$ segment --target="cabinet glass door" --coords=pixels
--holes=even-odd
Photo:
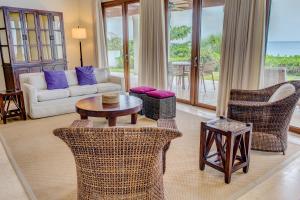
[[[2,9],[0,9],[0,46],[2,54],[1,57],[2,55],[1,59],[3,59],[2,62],[8,64],[6,63],[10,63],[9,53],[8,48],[8,44],[5,26],[4,15],[4,13]]]
[[[55,15],[54,17],[53,15],[52,21],[53,33],[54,41],[53,45],[54,45],[55,58],[56,60],[60,60],[64,58],[63,49],[64,49],[63,42],[63,29],[61,21],[62,21],[61,16],[57,15]]]
[[[40,56],[39,55],[38,43],[37,36],[36,23],[36,19],[35,14],[31,13],[25,13],[24,15],[26,32],[27,46],[28,61],[30,62],[39,61]]]
[[[40,34],[40,38],[42,54],[42,60],[51,60],[53,59],[52,54],[51,48],[50,31],[49,20],[49,16],[47,15],[39,15]]]
[[[25,53],[25,49],[24,36],[22,30],[22,26],[21,15],[19,12],[15,12],[11,11],[13,12],[9,12],[9,20],[11,39],[12,45],[12,49],[14,60],[15,62],[20,63],[25,62],[26,60]]]

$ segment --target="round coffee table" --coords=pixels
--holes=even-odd
[[[76,103],[76,112],[81,115],[81,119],[88,119],[88,117],[103,117],[108,119],[108,123],[110,127],[112,126],[116,126],[116,121],[117,117],[129,115],[131,115],[131,122],[132,124],[136,124],[137,120],[137,114],[142,108],[143,104],[142,100],[136,97],[124,95],[120,95],[120,100],[119,104],[112,104],[114,105],[106,104],[102,104],[102,97],[92,97],[84,99],[81,100]]]

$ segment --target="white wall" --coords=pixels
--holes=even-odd
[[[90,13],[84,14],[80,8],[80,0],[0,0],[0,5],[3,6],[19,7],[23,8],[27,8],[45,10],[63,12],[64,18],[64,22],[66,41],[66,46],[68,65],[69,68],[80,65],[79,45],[77,40],[72,39],[71,34],[72,28],[78,26],[80,22],[80,14],[84,17],[90,18]],[[3,74],[2,67],[1,65],[0,74],[0,90],[4,89],[4,79]],[[89,43],[88,48],[84,50],[85,54],[93,57],[93,54],[88,53],[92,47],[92,43],[88,38]],[[81,2],[81,6],[87,7],[88,10],[89,6]],[[95,1],[93,0],[86,0],[83,2],[90,1]],[[84,22],[88,25],[90,23]],[[90,60],[92,58],[85,58]]]
[[[97,65],[96,52],[96,25],[95,14],[96,10],[95,5],[96,7],[96,1],[94,0],[79,0],[79,5],[80,9],[79,10],[80,26],[81,26],[87,29],[87,33],[88,37],[86,40],[82,41],[83,53],[83,61],[84,65],[90,65],[98,67]]]

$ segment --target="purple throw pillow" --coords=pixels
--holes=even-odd
[[[47,89],[49,90],[60,89],[64,89],[69,87],[66,76],[64,71],[44,71],[44,74],[47,85]]]
[[[91,66],[87,66],[83,67],[77,67],[75,68],[79,85],[92,85],[97,84],[96,77],[94,73],[94,68]]]

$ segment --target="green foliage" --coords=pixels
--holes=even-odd
[[[271,67],[287,67],[288,69],[292,69],[296,67],[299,68],[300,68],[300,55],[288,56],[279,56],[267,55],[265,61],[266,66]]]
[[[191,42],[187,42],[178,44],[176,43],[170,44],[170,52],[169,50],[170,61],[174,62],[179,61],[187,61],[191,59]]]
[[[210,61],[214,61],[216,64],[216,70],[218,70],[221,56],[221,43],[222,39],[221,35],[210,35],[209,37],[201,40],[200,58],[202,63],[205,63]]]
[[[190,61],[191,57],[191,41],[186,42],[182,43],[175,43],[174,41],[178,40],[182,40],[188,37],[188,33],[189,35],[192,29],[193,28],[186,26],[181,26],[177,27],[171,27],[170,38],[169,61],[173,62],[180,61]],[[216,65],[216,68],[219,68],[219,63],[221,55],[221,35],[212,35],[207,38],[203,39],[201,42],[201,47],[200,51],[201,58],[200,58],[202,63],[205,63],[211,61],[215,61]]]
[[[112,37],[111,39],[107,40],[107,47],[109,51],[119,51],[117,50],[123,51],[123,44],[122,44],[123,42],[121,38],[117,36]]]
[[[134,69],[134,44],[133,40],[130,40],[129,43],[129,53],[130,60],[129,62],[131,70],[133,67]],[[124,64],[123,66],[123,54],[122,52],[124,51],[121,51],[121,56],[120,56],[116,58],[117,62],[117,66],[115,67],[122,68],[123,68]]]
[[[183,26],[179,26],[171,27],[170,30],[170,39],[171,41],[184,39],[185,38],[192,32],[192,27],[191,27],[184,25]]]

